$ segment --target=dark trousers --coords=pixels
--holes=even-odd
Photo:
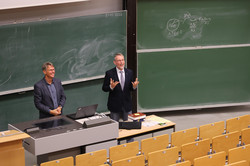
[[[124,111],[120,112],[111,112],[110,116],[111,118],[112,119],[118,122],[119,122],[120,118],[124,121],[127,121],[128,119],[128,115],[132,113],[132,111],[126,112],[123,108],[122,110]]]
[[[110,116],[111,118],[112,119],[118,122],[119,122],[119,121],[121,117],[123,121],[127,121],[128,119],[128,115],[133,113],[131,112],[133,111],[126,112],[125,109],[122,109],[122,112],[111,112]],[[135,139],[131,137],[131,138],[126,139],[126,141],[127,143],[135,141],[133,140]],[[118,145],[120,145],[120,141],[118,141]]]

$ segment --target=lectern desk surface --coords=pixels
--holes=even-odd
[[[24,148],[36,156],[50,153],[72,148],[94,144],[107,141],[114,140],[118,137],[118,122],[112,121],[111,123],[89,128],[83,128],[81,123],[75,121],[63,115],[57,116],[48,118],[35,120],[16,124],[8,124],[9,129],[13,129],[21,131],[28,131],[26,129],[39,128],[28,134],[32,137],[24,140]]]

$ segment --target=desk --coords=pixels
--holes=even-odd
[[[121,140],[125,139],[129,137],[141,136],[142,135],[159,131],[163,130],[172,129],[173,129],[173,132],[175,132],[175,125],[177,125],[173,122],[166,120],[165,121],[166,124],[162,125],[157,124],[153,126],[145,126],[144,123],[151,119],[158,119],[158,117],[161,121],[163,119],[155,115],[150,115],[145,118],[145,122],[142,122],[142,128],[140,129],[135,129],[131,130],[121,129],[119,131],[119,138],[118,136],[117,140]]]
[[[29,135],[25,133],[13,130],[7,130],[9,131],[0,132],[0,165],[7,166],[16,165],[21,166],[25,166],[25,158],[24,149],[22,145],[22,140],[30,137],[29,136]]]
[[[118,129],[118,123],[112,120],[111,123],[94,127],[87,128],[83,128],[81,124],[63,115],[47,118],[41,119],[15,124],[8,124],[9,129],[14,129],[20,131],[25,131],[25,129],[36,126],[39,126],[39,131],[34,132],[29,134],[31,138],[24,139],[23,145],[26,150],[33,154],[37,157],[37,163],[39,164],[47,161],[69,156],[74,156],[79,154],[83,152],[81,151],[88,152],[93,151],[97,149],[103,149],[103,147],[108,147],[117,145]]]

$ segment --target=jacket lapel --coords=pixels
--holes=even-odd
[[[52,97],[48,87],[47,84],[46,80],[44,78],[44,84],[43,85],[45,90],[45,94],[46,92],[52,101]]]
[[[115,67],[113,71],[114,79],[113,77],[114,81],[116,81],[121,82],[119,80],[118,74],[116,69]],[[120,83],[117,85],[117,89],[118,87],[122,92],[121,84]],[[125,77],[125,83],[126,85],[126,76]],[[126,72],[124,73],[126,74]],[[125,89],[125,85],[124,86]]]
[[[59,84],[55,81],[53,82],[56,90],[57,100],[59,106],[59,103],[60,99],[59,101],[60,97],[59,94],[60,96],[59,90],[59,86],[58,88]]]
[[[116,68],[114,68],[113,73],[114,79],[113,77],[114,81],[119,81],[119,78],[117,74]]]
[[[124,90],[127,86],[128,88],[129,83],[129,79],[127,78],[129,78],[127,69],[125,68],[124,67],[125,75],[125,79]]]

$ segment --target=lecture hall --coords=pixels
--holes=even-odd
[[[250,0],[242,0],[125,0],[9,0],[0,2],[0,166],[227,166],[250,166],[250,26]],[[52,106],[45,105],[50,102]]]

